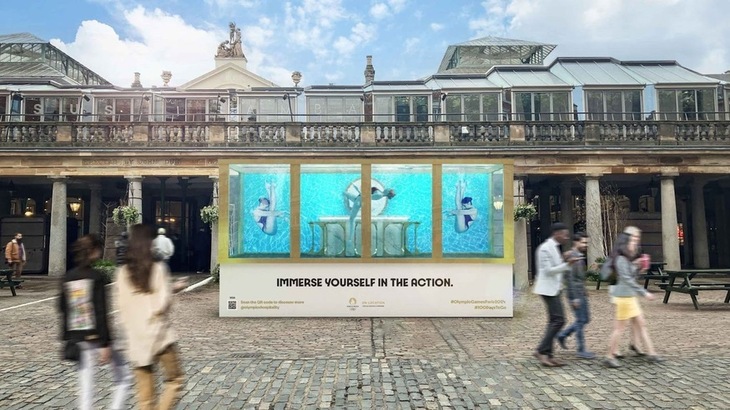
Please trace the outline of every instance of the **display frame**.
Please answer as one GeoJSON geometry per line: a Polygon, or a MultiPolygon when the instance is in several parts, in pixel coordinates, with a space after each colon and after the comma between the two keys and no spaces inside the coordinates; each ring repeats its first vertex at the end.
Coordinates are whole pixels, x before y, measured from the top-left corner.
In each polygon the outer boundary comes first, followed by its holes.
{"type": "MultiPolygon", "coordinates": [[[[348,157],[303,159],[283,156],[262,158],[235,158],[219,160],[219,209],[224,210],[219,213],[218,226],[218,262],[223,264],[274,263],[383,263],[471,263],[514,264],[514,222],[512,217],[514,205],[512,188],[514,175],[514,161],[509,159],[479,158],[454,158],[434,157],[412,158],[404,157],[372,158],[352,156],[348,157]],[[432,252],[430,257],[386,256],[374,256],[365,251],[358,258],[326,257],[312,257],[302,256],[301,247],[301,229],[300,211],[301,165],[349,165],[358,164],[361,168],[361,184],[369,187],[372,183],[372,165],[431,165],[432,241],[432,252]],[[232,257],[229,253],[229,214],[230,194],[229,177],[231,165],[254,166],[279,165],[288,165],[290,172],[290,230],[290,252],[288,257],[232,257]],[[483,166],[498,165],[502,166],[502,186],[501,199],[503,203],[501,211],[503,228],[503,257],[470,256],[466,257],[454,257],[443,254],[443,227],[444,209],[450,207],[442,202],[443,165],[483,166]]],[[[371,249],[371,200],[363,200],[361,210],[362,225],[361,249],[371,249]]],[[[369,199],[369,193],[366,193],[365,199],[369,199]]]]}

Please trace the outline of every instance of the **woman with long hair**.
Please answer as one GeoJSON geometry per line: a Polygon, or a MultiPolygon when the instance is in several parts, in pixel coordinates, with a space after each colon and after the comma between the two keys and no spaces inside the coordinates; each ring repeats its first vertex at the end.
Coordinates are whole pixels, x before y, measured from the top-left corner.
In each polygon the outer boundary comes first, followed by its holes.
{"type": "Polygon", "coordinates": [[[108,280],[102,273],[92,267],[93,263],[100,259],[103,253],[104,244],[98,236],[93,234],[81,237],[71,246],[76,267],[65,274],[62,280],[59,301],[59,309],[62,314],[62,340],[76,342],[79,347],[79,409],[91,409],[94,401],[94,376],[96,363],[103,364],[111,361],[116,388],[112,401],[111,409],[122,409],[131,383],[131,375],[120,352],[114,349],[108,316],[106,285],[108,280]]]}
{"type": "Polygon", "coordinates": [[[119,316],[127,337],[128,357],[132,365],[137,384],[138,406],[143,410],[154,408],[167,409],[174,408],[183,385],[183,377],[176,342],[177,338],[172,328],[170,315],[172,299],[172,288],[169,271],[165,263],[155,261],[152,252],[152,243],[155,235],[152,227],[138,224],[131,227],[127,255],[125,264],[119,268],[116,285],[119,299],[119,316]],[[161,363],[164,373],[164,390],[159,400],[159,404],[155,408],[155,385],[153,365],[161,363]]]}
{"type": "MultiPolygon", "coordinates": [[[[617,276],[617,281],[612,294],[616,308],[616,313],[613,331],[609,340],[607,356],[604,362],[605,366],[613,368],[621,366],[616,357],[618,349],[619,340],[625,329],[628,322],[632,323],[632,330],[637,339],[643,342],[648,354],[647,358],[650,362],[659,363],[665,360],[657,355],[648,333],[644,316],[638,301],[638,295],[644,296],[649,300],[655,299],[654,295],[642,287],[637,281],[637,275],[646,271],[647,266],[642,266],[642,259],[639,254],[639,246],[641,231],[635,227],[627,227],[619,237],[609,257],[617,276]]],[[[638,346],[632,345],[637,352],[638,346]]]]}

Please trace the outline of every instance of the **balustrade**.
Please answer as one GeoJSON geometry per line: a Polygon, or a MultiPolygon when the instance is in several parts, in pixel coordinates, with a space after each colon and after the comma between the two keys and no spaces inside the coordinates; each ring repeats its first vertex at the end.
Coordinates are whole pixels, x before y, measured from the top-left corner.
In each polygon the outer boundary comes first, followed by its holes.
{"type": "Polygon", "coordinates": [[[255,125],[243,124],[237,125],[228,125],[225,137],[225,141],[230,144],[259,145],[286,145],[286,126],[279,124],[257,124],[255,125]]]}
{"type": "Polygon", "coordinates": [[[71,139],[73,143],[82,145],[86,144],[109,143],[129,143],[133,141],[134,129],[133,125],[110,124],[98,123],[85,123],[71,126],[71,139]]]}
{"type": "Polygon", "coordinates": [[[419,124],[389,124],[387,125],[375,125],[375,142],[379,145],[433,145],[434,141],[434,130],[433,125],[419,124]]]}
{"type": "Polygon", "coordinates": [[[603,122],[597,123],[599,131],[599,135],[600,141],[608,143],[618,143],[631,142],[656,144],[659,140],[659,130],[658,123],[654,121],[641,121],[637,122],[603,122]]]}
{"type": "Polygon", "coordinates": [[[532,143],[566,143],[570,144],[579,143],[583,143],[585,139],[584,123],[579,121],[564,122],[563,121],[553,122],[528,123],[524,125],[525,129],[525,141],[532,143]]]}
{"type": "Polygon", "coordinates": [[[471,144],[485,143],[492,144],[505,144],[509,142],[509,125],[506,123],[482,123],[478,124],[449,124],[449,139],[452,145],[471,144]]]}
{"type": "Polygon", "coordinates": [[[361,131],[359,124],[312,124],[308,123],[302,126],[301,140],[304,145],[359,145],[361,141],[360,135],[361,131]]]}
{"type": "Polygon", "coordinates": [[[55,125],[32,123],[0,123],[0,142],[12,144],[29,143],[47,143],[56,141],[59,128],[55,125]]]}
{"type": "Polygon", "coordinates": [[[207,143],[210,139],[210,132],[209,125],[202,123],[186,123],[184,124],[153,124],[149,126],[149,130],[148,141],[157,143],[207,143]]]}
{"type": "Polygon", "coordinates": [[[700,122],[698,123],[677,123],[675,127],[675,133],[677,141],[681,144],[692,143],[703,143],[726,142],[730,142],[730,122],[700,122]]]}

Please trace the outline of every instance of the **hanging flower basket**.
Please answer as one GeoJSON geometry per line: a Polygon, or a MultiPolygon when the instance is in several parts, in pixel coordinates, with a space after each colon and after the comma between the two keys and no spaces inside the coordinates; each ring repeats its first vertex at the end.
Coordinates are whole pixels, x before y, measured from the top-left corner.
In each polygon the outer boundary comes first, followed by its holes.
{"type": "Polygon", "coordinates": [[[218,205],[208,205],[201,208],[200,212],[200,216],[202,221],[207,224],[211,224],[218,221],[218,205]]]}
{"type": "Polygon", "coordinates": [[[517,221],[522,218],[526,219],[528,221],[533,220],[537,215],[537,211],[534,205],[530,203],[524,204],[519,204],[515,206],[514,211],[514,220],[517,221]]]}
{"type": "Polygon", "coordinates": [[[112,212],[112,216],[114,223],[120,226],[126,226],[137,223],[139,220],[140,214],[137,208],[131,206],[123,205],[115,208],[112,212]]]}

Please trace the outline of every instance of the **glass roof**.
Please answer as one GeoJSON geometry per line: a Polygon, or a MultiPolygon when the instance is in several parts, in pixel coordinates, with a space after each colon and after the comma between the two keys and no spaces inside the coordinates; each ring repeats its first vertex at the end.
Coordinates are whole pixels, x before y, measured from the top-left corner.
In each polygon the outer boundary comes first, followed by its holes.
{"type": "Polygon", "coordinates": [[[532,64],[541,65],[556,45],[509,39],[489,36],[449,46],[446,51],[438,70],[439,73],[453,72],[464,73],[484,73],[493,66],[500,65],[532,64]]]}
{"type": "Polygon", "coordinates": [[[514,66],[512,67],[493,67],[487,74],[487,79],[493,83],[500,87],[509,88],[518,87],[526,88],[530,87],[534,88],[545,87],[563,87],[567,89],[571,88],[570,84],[565,82],[549,71],[544,67],[514,66]]]}
{"type": "Polygon", "coordinates": [[[573,85],[583,85],[616,86],[620,85],[627,86],[641,86],[645,83],[638,80],[627,71],[617,60],[610,58],[559,58],[550,65],[550,71],[564,81],[573,85]]]}
{"type": "Polygon", "coordinates": [[[674,61],[658,62],[626,61],[621,63],[626,69],[640,81],[651,84],[661,85],[668,84],[704,84],[711,85],[720,83],[717,79],[710,78],[683,67],[674,61]]]}

